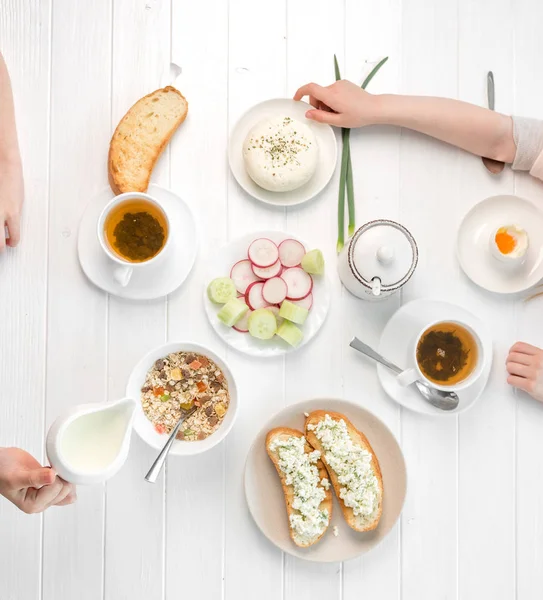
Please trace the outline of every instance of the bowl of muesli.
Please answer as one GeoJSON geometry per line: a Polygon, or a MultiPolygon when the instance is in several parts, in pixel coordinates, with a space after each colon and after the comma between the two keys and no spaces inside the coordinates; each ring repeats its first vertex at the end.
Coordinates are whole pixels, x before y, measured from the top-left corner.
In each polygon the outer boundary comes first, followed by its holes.
{"type": "Polygon", "coordinates": [[[171,342],[155,349],[142,358],[132,372],[127,387],[127,396],[139,402],[133,427],[143,440],[156,449],[162,449],[169,435],[181,417],[191,412],[182,425],[170,452],[174,455],[192,455],[201,453],[213,447],[223,440],[233,426],[238,407],[237,388],[230,369],[224,361],[208,348],[192,342],[171,342]]]}

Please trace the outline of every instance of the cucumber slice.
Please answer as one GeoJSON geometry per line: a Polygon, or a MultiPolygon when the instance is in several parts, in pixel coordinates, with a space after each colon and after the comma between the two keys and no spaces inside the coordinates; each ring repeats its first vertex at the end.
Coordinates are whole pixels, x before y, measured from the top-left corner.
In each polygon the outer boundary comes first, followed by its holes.
{"type": "Polygon", "coordinates": [[[245,302],[236,298],[233,298],[226,303],[221,309],[217,315],[220,321],[228,327],[232,327],[249,309],[245,302]]]}
{"type": "Polygon", "coordinates": [[[315,249],[306,253],[301,262],[303,270],[310,274],[321,275],[324,273],[325,261],[322,253],[319,249],[315,249]]]}
{"type": "Polygon", "coordinates": [[[234,283],[229,277],[221,277],[213,280],[209,285],[207,291],[209,299],[213,302],[219,304],[225,304],[237,296],[236,288],[234,283]]]}
{"type": "Polygon", "coordinates": [[[291,322],[301,325],[304,323],[309,313],[309,311],[305,308],[288,301],[289,300],[285,300],[281,305],[279,313],[279,316],[291,322]]]}
{"type": "Polygon", "coordinates": [[[277,331],[277,335],[289,344],[294,347],[298,346],[303,338],[303,332],[291,322],[285,319],[277,331]]]}
{"type": "Polygon", "coordinates": [[[271,339],[275,334],[277,330],[277,324],[275,316],[272,312],[266,309],[258,309],[253,311],[249,318],[248,324],[249,332],[253,337],[264,340],[271,339]]]}

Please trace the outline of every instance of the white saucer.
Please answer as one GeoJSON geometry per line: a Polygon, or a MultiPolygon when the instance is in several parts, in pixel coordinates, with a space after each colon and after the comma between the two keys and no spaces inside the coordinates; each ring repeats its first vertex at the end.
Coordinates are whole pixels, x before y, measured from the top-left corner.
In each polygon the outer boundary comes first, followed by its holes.
{"type": "Polygon", "coordinates": [[[247,257],[247,250],[252,241],[259,238],[268,238],[277,244],[286,239],[295,239],[301,242],[307,250],[317,248],[308,244],[296,236],[284,232],[274,231],[261,231],[247,235],[232,242],[218,251],[208,270],[203,295],[203,300],[207,316],[214,330],[228,345],[248,355],[260,357],[279,356],[299,349],[309,342],[317,333],[325,321],[329,309],[331,293],[329,280],[326,274],[322,276],[313,276],[313,304],[305,323],[300,327],[304,334],[303,340],[297,347],[293,347],[277,336],[269,340],[260,340],[253,337],[248,333],[241,333],[230,327],[225,326],[217,317],[220,307],[209,300],[207,293],[207,286],[214,279],[218,277],[228,277],[232,267],[235,263],[247,257]]]}
{"type": "Polygon", "coordinates": [[[284,98],[279,98],[266,101],[256,105],[247,111],[234,126],[230,134],[229,145],[229,161],[232,172],[238,183],[248,194],[265,203],[278,206],[291,206],[300,204],[310,200],[322,191],[330,180],[335,170],[337,159],[337,147],[335,134],[329,125],[319,123],[306,119],[305,112],[312,107],[305,102],[284,98]],[[255,124],[263,119],[279,115],[287,115],[308,125],[316,136],[319,148],[319,160],[315,174],[310,181],[298,189],[288,192],[271,192],[260,187],[250,178],[246,171],[242,154],[243,143],[249,131],[255,124]]]}
{"type": "Polygon", "coordinates": [[[179,196],[164,188],[151,184],[147,192],[163,206],[171,217],[172,248],[168,256],[156,266],[150,265],[147,269],[135,270],[128,285],[124,288],[113,279],[114,264],[104,253],[98,241],[96,230],[98,218],[104,206],[115,196],[108,187],[92,199],[86,207],[79,227],[78,248],[79,259],[82,269],[91,282],[108,293],[127,299],[138,300],[150,300],[165,296],[176,290],[188,276],[193,266],[197,251],[197,239],[196,224],[190,208],[179,196]]]}
{"type": "Polygon", "coordinates": [[[458,233],[457,244],[457,253],[458,259],[466,275],[479,286],[492,292],[505,294],[522,292],[537,284],[543,277],[543,212],[529,201],[513,195],[500,195],[485,199],[470,210],[464,218],[458,233]],[[516,223],[526,229],[530,242],[526,260],[518,269],[513,271],[506,268],[490,254],[489,240],[498,227],[516,223]]]}
{"type": "Polygon", "coordinates": [[[458,392],[459,404],[454,411],[442,411],[425,401],[414,385],[403,387],[397,381],[396,376],[382,365],[377,366],[379,379],[386,393],[399,404],[413,411],[430,415],[443,415],[460,413],[470,408],[481,395],[487,383],[491,368],[493,352],[492,338],[483,322],[468,311],[458,306],[444,302],[429,300],[415,300],[403,306],[394,314],[385,327],[379,345],[379,353],[401,368],[411,367],[413,347],[416,336],[430,323],[442,320],[456,320],[464,322],[480,335],[486,362],[480,376],[469,386],[458,392]]]}

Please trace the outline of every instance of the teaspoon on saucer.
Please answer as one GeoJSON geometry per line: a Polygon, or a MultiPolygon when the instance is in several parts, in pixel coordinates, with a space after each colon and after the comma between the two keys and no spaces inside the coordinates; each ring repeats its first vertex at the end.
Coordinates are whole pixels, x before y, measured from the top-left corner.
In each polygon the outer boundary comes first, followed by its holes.
{"type": "Polygon", "coordinates": [[[197,407],[194,407],[182,416],[181,417],[172,431],[165,445],[152,465],[144,479],[150,483],[155,483],[160,473],[182,423],[196,411],[197,407]]]}
{"type": "MultiPolygon", "coordinates": [[[[415,385],[425,400],[437,408],[448,411],[456,409],[459,403],[459,399],[456,393],[439,390],[430,386],[423,382],[419,381],[414,381],[415,385]]],[[[370,347],[355,337],[350,342],[351,347],[398,374],[404,372],[399,367],[386,359],[370,347]]]]}

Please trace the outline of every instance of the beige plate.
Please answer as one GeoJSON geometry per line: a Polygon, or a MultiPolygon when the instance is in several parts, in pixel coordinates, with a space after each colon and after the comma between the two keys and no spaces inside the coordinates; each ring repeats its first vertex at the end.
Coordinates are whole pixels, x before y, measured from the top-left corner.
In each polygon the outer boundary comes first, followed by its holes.
{"type": "Polygon", "coordinates": [[[257,525],[268,539],[283,551],[304,559],[319,562],[333,562],[351,559],[367,552],[377,545],[390,531],[400,515],[406,494],[407,480],[405,462],[400,447],[393,434],[383,422],[363,407],[347,401],[330,399],[319,399],[306,401],[287,407],[273,417],[259,433],[249,452],[245,469],[245,490],[249,509],[257,525]],[[292,541],[289,534],[284,497],[278,476],[265,448],[265,437],[270,429],[280,426],[290,427],[303,431],[305,422],[304,413],[319,409],[341,412],[361,431],[366,435],[375,452],[381,466],[384,488],[384,503],[382,516],[376,531],[359,534],[348,527],[335,497],[331,525],[326,533],[318,543],[307,549],[298,548],[292,541]],[[336,538],[333,533],[333,525],[338,526],[339,534],[336,538]]]}

